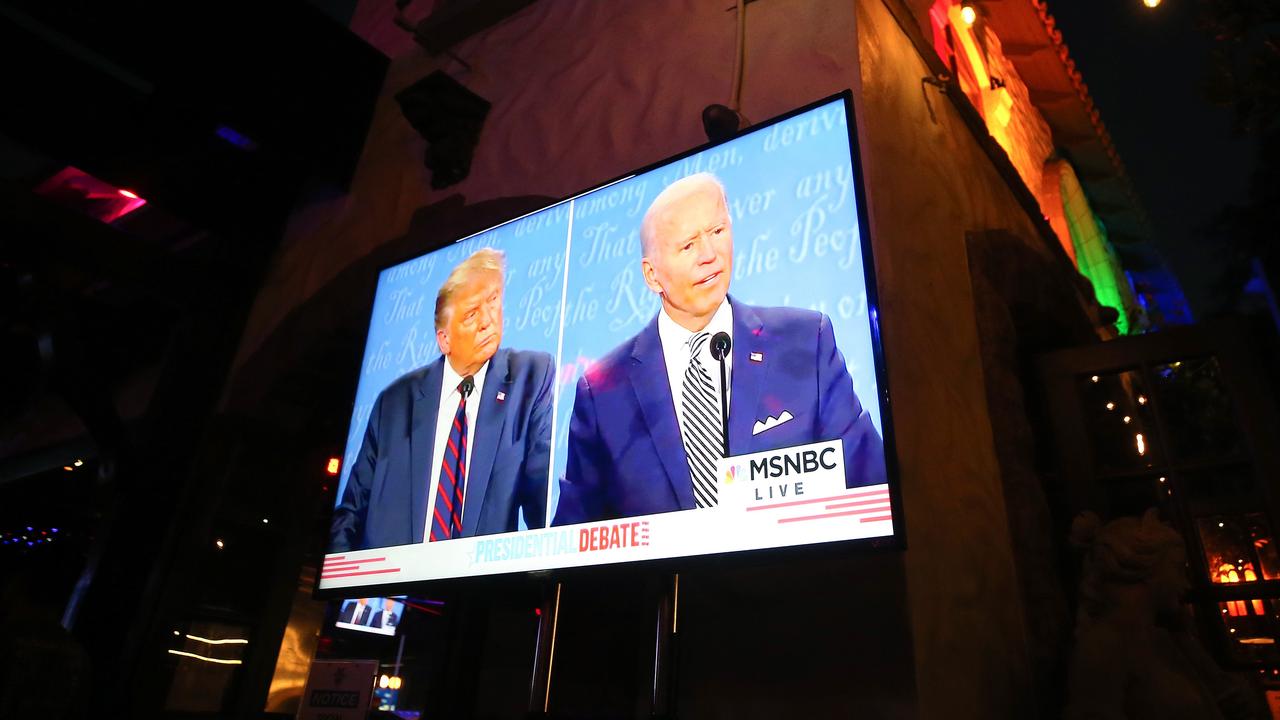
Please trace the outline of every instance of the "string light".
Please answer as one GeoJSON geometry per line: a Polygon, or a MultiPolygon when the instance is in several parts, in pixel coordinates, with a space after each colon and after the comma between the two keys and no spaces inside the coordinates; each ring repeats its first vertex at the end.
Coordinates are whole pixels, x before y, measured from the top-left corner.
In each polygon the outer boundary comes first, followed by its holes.
{"type": "Polygon", "coordinates": [[[967,26],[973,26],[977,18],[977,13],[974,7],[969,4],[965,4],[961,10],[961,18],[967,26]]]}

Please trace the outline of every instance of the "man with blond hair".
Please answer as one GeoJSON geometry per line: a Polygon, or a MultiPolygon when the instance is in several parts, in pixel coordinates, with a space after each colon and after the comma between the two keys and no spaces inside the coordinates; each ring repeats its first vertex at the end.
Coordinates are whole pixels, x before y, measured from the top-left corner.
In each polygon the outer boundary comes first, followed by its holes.
{"type": "Polygon", "coordinates": [[[548,353],[502,348],[505,257],[499,250],[479,249],[451,271],[436,296],[435,327],[441,358],[392,382],[375,400],[360,449],[332,521],[330,553],[444,540],[517,530],[520,512],[528,527],[544,527],[549,463],[554,362],[548,353]]]}
{"type": "Polygon", "coordinates": [[[641,223],[641,268],[646,285],[661,297],[661,311],[640,333],[621,344],[588,370],[577,384],[568,441],[567,467],[553,524],[560,525],[717,506],[720,494],[714,463],[727,455],[735,456],[836,439],[843,440],[846,487],[874,485],[886,482],[883,442],[855,394],[845,360],[836,345],[829,317],[805,309],[754,307],[728,295],[733,263],[732,223],[723,186],[712,174],[698,173],[673,182],[654,198],[641,223]],[[727,336],[732,350],[725,356],[729,427],[723,425],[720,366],[711,349],[716,336],[727,336]]]}

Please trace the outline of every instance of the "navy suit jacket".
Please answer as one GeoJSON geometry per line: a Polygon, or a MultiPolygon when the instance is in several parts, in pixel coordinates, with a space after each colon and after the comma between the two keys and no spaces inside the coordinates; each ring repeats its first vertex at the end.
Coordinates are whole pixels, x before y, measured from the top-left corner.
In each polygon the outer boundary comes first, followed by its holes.
{"type": "MultiPolygon", "coordinates": [[[[560,525],[696,508],[691,477],[674,406],[656,318],[644,330],[615,349],[585,373],[578,383],[569,434],[566,471],[553,524],[560,525]]],[[[731,299],[734,327],[729,427],[730,455],[740,455],[838,438],[843,439],[847,487],[878,484],[886,481],[882,441],[856,396],[844,358],[836,346],[828,316],[803,309],[752,307],[731,299]],[[794,419],[754,435],[755,422],[779,416],[785,409],[794,419]]]]}
{"type": "Polygon", "coordinates": [[[358,619],[363,622],[357,622],[356,616],[360,606],[357,602],[351,601],[342,610],[339,617],[338,622],[367,625],[374,613],[374,608],[367,604],[364,607],[365,617],[358,619]]]}
{"type": "Polygon", "coordinates": [[[378,610],[374,614],[369,623],[369,627],[375,628],[390,627],[394,627],[398,625],[398,615],[394,613],[391,614],[389,618],[389,622],[384,626],[382,622],[383,610],[378,610]]]}
{"type": "MultiPolygon", "coordinates": [[[[423,542],[425,535],[437,418],[445,358],[441,357],[431,364],[403,376],[384,389],[374,403],[363,440],[332,522],[330,553],[423,542]]],[[[544,352],[499,349],[491,359],[480,400],[466,481],[463,520],[463,537],[518,530],[518,510],[522,508],[528,527],[544,527],[552,418],[553,358],[544,352]]]]}

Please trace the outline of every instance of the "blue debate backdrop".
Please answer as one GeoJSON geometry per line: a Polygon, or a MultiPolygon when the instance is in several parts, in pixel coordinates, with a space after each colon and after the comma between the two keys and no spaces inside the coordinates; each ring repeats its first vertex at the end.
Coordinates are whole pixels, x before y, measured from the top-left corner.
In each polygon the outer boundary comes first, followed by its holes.
{"type": "Polygon", "coordinates": [[[845,103],[838,99],[760,130],[477,234],[446,248],[383,270],[378,283],[337,496],[340,500],[351,464],[358,452],[369,414],[379,392],[401,375],[433,362],[439,355],[433,319],[436,292],[452,268],[477,249],[488,245],[506,252],[508,273],[505,296],[503,347],[551,352],[559,366],[548,510],[553,515],[566,462],[566,444],[576,382],[586,367],[642,329],[660,309],[660,299],[644,285],[640,267],[640,222],[651,200],[670,182],[701,171],[715,174],[725,186],[732,223],[734,258],[730,294],[752,305],[801,307],[822,311],[830,317],[839,349],[845,357],[857,395],[883,437],[851,153],[845,103]]]}
{"type": "Polygon", "coordinates": [[[504,297],[503,347],[539,350],[556,354],[558,307],[563,288],[563,260],[568,229],[568,203],[563,203],[475,235],[448,247],[383,270],[378,281],[351,422],[349,428],[337,496],[341,501],[350,469],[359,451],[370,413],[379,393],[400,376],[434,362],[440,355],[433,319],[437,292],[453,267],[482,247],[492,247],[506,253],[507,281],[504,297]]]}

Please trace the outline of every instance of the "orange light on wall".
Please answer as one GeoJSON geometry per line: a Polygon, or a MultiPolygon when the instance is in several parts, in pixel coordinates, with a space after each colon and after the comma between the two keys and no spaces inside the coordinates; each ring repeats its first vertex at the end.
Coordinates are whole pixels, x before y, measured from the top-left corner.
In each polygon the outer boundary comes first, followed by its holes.
{"type": "Polygon", "coordinates": [[[952,80],[982,117],[990,134],[1005,152],[1029,191],[1035,196],[1042,212],[1053,226],[1069,256],[1075,259],[1057,190],[1057,177],[1047,184],[1044,169],[1047,159],[1054,155],[1056,144],[1051,128],[1032,98],[1032,94],[996,32],[985,23],[978,2],[957,0],[933,0],[928,13],[934,50],[950,71],[952,80]]]}
{"type": "Polygon", "coordinates": [[[335,476],[339,474],[341,462],[340,458],[332,457],[327,460],[326,472],[330,475],[335,476]]]}
{"type": "Polygon", "coordinates": [[[977,96],[975,104],[981,112],[992,135],[1007,153],[1012,151],[1012,143],[1006,129],[1012,118],[1013,99],[1002,81],[993,82],[988,65],[987,55],[974,31],[975,9],[967,4],[962,7],[952,7],[948,14],[964,57],[973,73],[977,86],[967,90],[977,96]]]}

